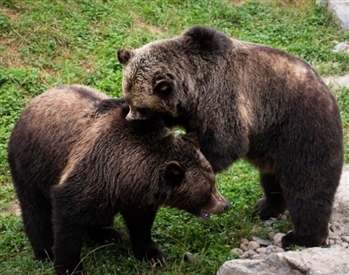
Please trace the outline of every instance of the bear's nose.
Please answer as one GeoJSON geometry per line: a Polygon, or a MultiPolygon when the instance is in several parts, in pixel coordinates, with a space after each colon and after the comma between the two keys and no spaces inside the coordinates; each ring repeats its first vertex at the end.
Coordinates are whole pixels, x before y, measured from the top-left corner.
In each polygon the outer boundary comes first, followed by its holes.
{"type": "Polygon", "coordinates": [[[229,201],[227,199],[226,204],[224,208],[224,211],[228,211],[229,210],[231,205],[229,201]]]}

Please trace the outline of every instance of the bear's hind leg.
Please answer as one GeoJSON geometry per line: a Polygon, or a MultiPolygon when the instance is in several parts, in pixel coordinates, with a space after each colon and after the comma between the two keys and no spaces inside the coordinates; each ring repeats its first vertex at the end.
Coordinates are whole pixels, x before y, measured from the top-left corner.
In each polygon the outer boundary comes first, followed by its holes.
{"type": "Polygon", "coordinates": [[[17,194],[21,209],[25,232],[30,242],[36,259],[43,261],[47,259],[53,260],[53,256],[52,249],[54,241],[53,235],[52,222],[51,223],[52,215],[52,206],[50,201],[42,194],[33,190],[28,191],[28,190],[21,191],[17,189],[17,194]]]}
{"type": "Polygon", "coordinates": [[[156,216],[157,208],[156,206],[149,206],[146,210],[142,211],[136,210],[138,212],[131,215],[123,213],[122,214],[125,221],[130,234],[132,244],[132,248],[135,258],[141,261],[145,259],[152,265],[158,265],[162,266],[165,265],[165,258],[163,253],[157,245],[152,241],[151,236],[151,229],[156,216]]]}
{"type": "Polygon", "coordinates": [[[296,193],[288,196],[287,203],[293,225],[293,231],[284,236],[282,240],[283,247],[289,247],[295,245],[310,247],[316,246],[320,246],[324,244],[328,235],[328,223],[330,219],[332,206],[332,202],[331,198],[327,198],[327,194],[317,192],[311,196],[306,196],[296,193]]]}
{"type": "Polygon", "coordinates": [[[260,173],[260,182],[262,187],[264,191],[264,197],[257,201],[254,207],[254,214],[258,215],[261,219],[266,220],[272,217],[276,217],[286,209],[286,205],[280,184],[280,182],[275,174],[260,173]]]}
{"type": "Polygon", "coordinates": [[[84,274],[82,262],[80,258],[80,254],[82,246],[82,240],[84,232],[84,227],[78,224],[74,223],[74,219],[70,218],[66,218],[57,213],[54,213],[54,227],[55,237],[54,256],[55,254],[54,263],[54,268],[58,275],[75,274],[83,275],[84,274]]]}

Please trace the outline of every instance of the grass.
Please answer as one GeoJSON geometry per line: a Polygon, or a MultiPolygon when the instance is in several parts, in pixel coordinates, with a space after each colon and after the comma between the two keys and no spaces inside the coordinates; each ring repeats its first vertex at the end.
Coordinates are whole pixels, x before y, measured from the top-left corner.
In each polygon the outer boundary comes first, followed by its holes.
{"type": "MultiPolygon", "coordinates": [[[[12,207],[14,196],[6,158],[6,149],[9,136],[21,110],[30,99],[55,85],[77,83],[89,85],[103,91],[112,96],[121,96],[121,68],[114,53],[122,47],[134,48],[154,40],[178,35],[188,27],[198,24],[212,26],[235,38],[268,45],[285,50],[308,61],[322,76],[349,73],[349,55],[332,51],[336,41],[349,40],[349,33],[339,30],[332,17],[323,6],[316,6],[312,0],[285,0],[265,1],[219,0],[215,1],[199,0],[110,1],[106,0],[60,0],[54,1],[0,0],[0,213],[0,274],[54,274],[51,263],[39,263],[34,261],[29,244],[24,234],[20,218],[9,213],[8,209],[12,207]]],[[[262,223],[251,217],[253,204],[261,195],[257,172],[240,160],[227,171],[217,175],[218,188],[232,203],[231,211],[220,217],[215,217],[209,222],[202,222],[186,213],[170,209],[161,209],[153,228],[154,238],[166,253],[168,265],[163,270],[152,269],[147,265],[136,262],[128,250],[129,243],[96,248],[87,241],[83,253],[85,268],[92,274],[214,274],[223,262],[234,257],[228,252],[238,244],[240,239],[255,234],[267,235],[262,223]],[[183,255],[187,252],[193,253],[198,260],[193,263],[184,262],[183,255]]],[[[345,136],[346,162],[349,162],[349,90],[343,88],[333,91],[341,108],[345,136]]],[[[115,221],[117,227],[126,228],[118,216],[115,221]]]]}

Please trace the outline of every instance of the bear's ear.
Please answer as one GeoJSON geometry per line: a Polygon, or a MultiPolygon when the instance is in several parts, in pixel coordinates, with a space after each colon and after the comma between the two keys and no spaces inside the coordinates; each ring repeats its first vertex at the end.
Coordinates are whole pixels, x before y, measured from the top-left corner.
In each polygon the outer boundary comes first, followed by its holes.
{"type": "Polygon", "coordinates": [[[117,51],[117,56],[120,63],[124,66],[126,66],[133,55],[133,52],[129,50],[125,49],[120,49],[122,50],[117,51]]]}
{"type": "Polygon", "coordinates": [[[163,79],[161,80],[156,82],[153,88],[154,93],[165,96],[169,95],[173,90],[173,81],[168,79],[163,79]]]}
{"type": "Polygon", "coordinates": [[[164,177],[166,186],[166,190],[167,194],[170,194],[174,189],[176,187],[180,185],[185,176],[185,172],[180,163],[179,163],[175,161],[171,161],[166,164],[165,172],[164,177]]]}

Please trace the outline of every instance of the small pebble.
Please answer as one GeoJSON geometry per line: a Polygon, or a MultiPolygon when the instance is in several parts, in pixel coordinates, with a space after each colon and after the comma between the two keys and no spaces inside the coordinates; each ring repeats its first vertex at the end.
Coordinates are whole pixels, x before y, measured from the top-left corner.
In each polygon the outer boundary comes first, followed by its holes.
{"type": "Polygon", "coordinates": [[[252,240],[257,242],[262,246],[267,246],[271,244],[269,240],[266,240],[259,237],[254,236],[253,235],[252,240]]]}
{"type": "Polygon", "coordinates": [[[282,241],[281,241],[283,236],[287,235],[283,233],[278,233],[276,234],[275,235],[273,239],[274,243],[274,245],[276,245],[277,246],[282,247],[282,241]]]}
{"type": "Polygon", "coordinates": [[[247,246],[249,242],[249,240],[245,238],[243,239],[241,239],[240,243],[246,245],[247,246]]]}
{"type": "Polygon", "coordinates": [[[260,247],[260,244],[258,242],[254,241],[250,241],[248,245],[248,249],[251,250],[255,250],[260,247]]]}
{"type": "Polygon", "coordinates": [[[188,252],[186,254],[185,252],[184,259],[185,261],[190,262],[195,262],[196,260],[196,258],[192,253],[188,252]]]}
{"type": "Polygon", "coordinates": [[[263,256],[265,255],[258,254],[254,254],[253,256],[252,254],[252,259],[258,260],[266,258],[263,256]]]}
{"type": "Polygon", "coordinates": [[[240,249],[244,250],[242,251],[247,251],[248,250],[248,246],[244,244],[240,244],[240,249]]]}
{"type": "Polygon", "coordinates": [[[256,251],[256,252],[261,254],[265,254],[267,250],[265,247],[259,247],[261,248],[257,248],[256,251]]]}
{"type": "Polygon", "coordinates": [[[349,243],[349,236],[341,236],[341,240],[344,242],[345,242],[349,243]]]}
{"type": "Polygon", "coordinates": [[[238,248],[233,248],[235,249],[231,249],[230,252],[230,253],[235,254],[238,256],[241,256],[244,252],[242,249],[238,248]]]}
{"type": "Polygon", "coordinates": [[[281,215],[281,219],[283,220],[287,220],[287,216],[285,215],[281,215]]]}
{"type": "Polygon", "coordinates": [[[338,222],[333,222],[330,226],[330,231],[338,235],[342,235],[344,230],[342,228],[338,222]]]}
{"type": "Polygon", "coordinates": [[[343,242],[341,245],[342,247],[347,248],[349,247],[349,243],[347,242],[343,242]]]}

